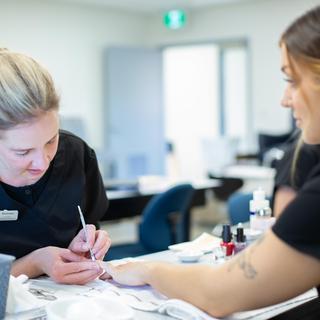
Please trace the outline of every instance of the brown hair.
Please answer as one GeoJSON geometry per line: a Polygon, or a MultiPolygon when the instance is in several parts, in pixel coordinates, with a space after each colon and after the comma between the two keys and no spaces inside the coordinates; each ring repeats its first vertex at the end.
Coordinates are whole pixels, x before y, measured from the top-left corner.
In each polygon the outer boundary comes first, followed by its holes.
{"type": "Polygon", "coordinates": [[[56,110],[59,108],[59,98],[57,94],[51,77],[46,69],[33,59],[23,54],[13,52],[0,47],[0,130],[6,130],[18,125],[29,121],[35,118],[40,114],[47,111],[56,110]]]}
{"type": "MultiPolygon", "coordinates": [[[[314,75],[317,80],[317,87],[320,88],[320,6],[318,6],[308,11],[298,18],[285,30],[280,39],[280,45],[285,45],[288,55],[289,64],[294,77],[298,79],[297,73],[295,69],[293,61],[306,68],[314,75]]],[[[294,188],[296,185],[295,181],[297,165],[303,143],[301,136],[297,142],[297,144],[292,161],[292,165],[290,175],[291,184],[294,188]]],[[[302,92],[303,96],[308,106],[307,96],[302,92]]]]}
{"type": "Polygon", "coordinates": [[[280,44],[284,44],[288,52],[289,57],[296,61],[297,63],[302,64],[306,67],[318,77],[320,77],[320,6],[318,6],[308,11],[293,22],[285,31],[282,35],[280,40],[280,44]]]}

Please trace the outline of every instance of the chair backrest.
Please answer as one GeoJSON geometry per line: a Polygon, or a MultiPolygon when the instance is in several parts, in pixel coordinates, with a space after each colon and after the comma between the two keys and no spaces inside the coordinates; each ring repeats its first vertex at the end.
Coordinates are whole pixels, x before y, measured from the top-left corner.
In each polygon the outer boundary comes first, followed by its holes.
{"type": "Polygon", "coordinates": [[[229,216],[230,222],[232,225],[236,225],[240,222],[246,222],[250,220],[250,215],[249,202],[252,198],[252,193],[235,193],[229,197],[227,204],[227,208],[229,216]]]}
{"type": "Polygon", "coordinates": [[[168,249],[168,246],[176,242],[182,234],[183,228],[183,216],[188,212],[192,198],[194,193],[194,189],[191,184],[181,184],[175,186],[164,192],[153,197],[149,202],[145,208],[142,215],[142,221],[139,227],[139,236],[141,244],[150,252],[154,252],[168,249]],[[179,213],[179,220],[176,225],[172,225],[172,220],[170,216],[175,213],[179,213]]]}

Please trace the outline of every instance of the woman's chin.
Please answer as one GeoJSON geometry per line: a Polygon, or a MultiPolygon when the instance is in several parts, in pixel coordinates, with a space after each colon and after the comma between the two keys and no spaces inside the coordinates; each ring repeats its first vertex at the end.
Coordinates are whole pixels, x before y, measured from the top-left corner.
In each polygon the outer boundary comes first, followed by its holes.
{"type": "Polygon", "coordinates": [[[312,145],[315,145],[320,144],[320,134],[319,136],[315,136],[313,132],[313,134],[308,134],[308,133],[303,131],[302,136],[302,140],[303,138],[304,143],[312,145]]]}

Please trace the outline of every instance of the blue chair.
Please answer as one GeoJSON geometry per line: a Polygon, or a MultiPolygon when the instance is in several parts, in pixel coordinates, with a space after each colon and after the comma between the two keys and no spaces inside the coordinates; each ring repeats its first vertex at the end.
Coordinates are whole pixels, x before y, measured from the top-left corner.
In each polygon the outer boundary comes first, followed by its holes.
{"type": "Polygon", "coordinates": [[[241,222],[246,222],[250,220],[250,217],[249,202],[252,198],[252,193],[234,193],[234,194],[230,196],[227,202],[227,209],[231,225],[235,225],[241,222]]]}
{"type": "Polygon", "coordinates": [[[143,211],[142,216],[142,220],[139,226],[139,243],[124,244],[112,246],[106,254],[105,260],[109,260],[120,259],[126,257],[134,257],[159,251],[166,250],[169,245],[183,241],[183,236],[185,233],[185,218],[189,213],[189,208],[194,192],[194,188],[189,184],[181,184],[175,186],[164,192],[153,197],[149,202],[143,211]]]}

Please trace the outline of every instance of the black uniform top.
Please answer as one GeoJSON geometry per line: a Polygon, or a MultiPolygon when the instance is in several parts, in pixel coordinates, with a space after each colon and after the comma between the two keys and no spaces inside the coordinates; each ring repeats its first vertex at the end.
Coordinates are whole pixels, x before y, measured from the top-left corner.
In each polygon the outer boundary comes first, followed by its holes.
{"type": "MultiPolygon", "coordinates": [[[[319,211],[320,203],[320,145],[311,145],[303,144],[299,152],[296,165],[294,177],[291,177],[291,170],[293,158],[299,136],[295,135],[286,148],[284,157],[278,162],[276,167],[277,171],[273,195],[274,195],[278,188],[282,186],[288,186],[297,191],[297,196],[284,210],[272,228],[274,233],[282,240],[292,247],[304,253],[320,259],[320,231],[319,233],[320,219],[319,211]]],[[[301,312],[301,319],[310,314],[308,306],[301,305],[301,310],[295,310],[294,318],[297,319],[297,311],[301,312]]],[[[311,319],[319,318],[319,310],[312,309],[312,314],[316,316],[311,319]]],[[[317,291],[320,295],[320,287],[318,283],[317,291]]],[[[315,304],[319,305],[320,301],[318,298],[315,304]]],[[[289,313],[287,319],[291,319],[291,315],[289,313]]],[[[286,319],[285,315],[282,319],[286,319]]]]}
{"type": "Polygon", "coordinates": [[[313,168],[308,180],[298,192],[296,198],[286,207],[274,226],[273,227],[274,232],[278,237],[291,246],[302,252],[312,256],[320,260],[320,234],[319,230],[320,222],[320,216],[319,212],[320,204],[320,163],[313,168]]]}
{"type": "MultiPolygon", "coordinates": [[[[292,164],[298,136],[296,139],[288,144],[283,157],[276,165],[276,174],[274,183],[273,197],[280,186],[288,186],[296,191],[300,190],[313,174],[313,170],[315,169],[316,165],[320,163],[320,145],[311,145],[303,144],[299,151],[293,178],[291,172],[292,164]]],[[[272,208],[273,204],[274,198],[272,198],[272,208]]]]}
{"type": "Polygon", "coordinates": [[[0,252],[13,255],[19,258],[41,247],[50,246],[67,247],[81,227],[77,205],[81,206],[86,223],[98,224],[101,217],[107,213],[108,202],[99,170],[95,153],[85,142],[78,137],[66,131],[60,131],[58,150],[45,175],[34,185],[23,187],[13,187],[0,183],[0,209],[18,210],[19,214],[17,221],[0,221],[0,252]]]}

